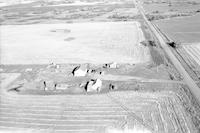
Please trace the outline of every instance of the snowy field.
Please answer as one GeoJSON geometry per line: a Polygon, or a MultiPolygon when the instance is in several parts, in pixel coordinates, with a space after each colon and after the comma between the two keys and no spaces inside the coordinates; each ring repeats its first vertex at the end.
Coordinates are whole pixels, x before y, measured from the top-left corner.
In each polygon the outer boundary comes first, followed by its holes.
{"type": "MultiPolygon", "coordinates": [[[[82,0],[83,1],[79,0],[0,0],[0,7],[15,5],[20,4],[28,4],[34,2],[40,2],[44,4],[45,3],[46,3],[45,6],[75,6],[88,5],[103,4],[105,3],[110,4],[119,4],[125,1],[120,2],[122,1],[114,0],[107,0],[97,1],[99,0],[95,1],[96,0],[92,1],[82,0]]],[[[39,7],[41,6],[37,6],[35,7],[39,7]]],[[[130,0],[126,0],[128,1],[130,0]]]]}
{"type": "Polygon", "coordinates": [[[139,27],[139,22],[105,22],[103,23],[99,22],[97,23],[84,23],[62,24],[46,24],[24,25],[3,25],[0,27],[1,35],[1,41],[0,45],[1,51],[1,64],[44,64],[52,62],[61,63],[92,63],[97,64],[110,62],[114,61],[120,63],[144,63],[150,61],[150,54],[148,48],[139,43],[144,40],[144,37],[142,31],[139,27]]]}
{"type": "Polygon", "coordinates": [[[8,6],[12,5],[21,4],[25,4],[34,2],[34,0],[0,0],[0,7],[8,6]]]}

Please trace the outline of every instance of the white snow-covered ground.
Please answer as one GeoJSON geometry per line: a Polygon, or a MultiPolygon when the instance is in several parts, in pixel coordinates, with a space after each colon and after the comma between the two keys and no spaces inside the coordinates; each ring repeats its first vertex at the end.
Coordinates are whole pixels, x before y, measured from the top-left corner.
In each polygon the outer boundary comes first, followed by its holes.
{"type": "MultiPolygon", "coordinates": [[[[106,0],[99,1],[89,2],[85,1],[75,0],[68,2],[65,0],[0,0],[0,7],[9,6],[9,5],[24,4],[30,3],[38,1],[42,1],[47,3],[48,4],[44,6],[79,6],[88,5],[103,4],[103,3],[110,4],[119,4],[124,2],[118,1],[108,1],[110,0],[104,1],[106,0]],[[48,5],[49,2],[56,2],[53,4],[48,5]]],[[[39,4],[38,6],[34,6],[36,7],[40,7],[39,4]]]]}
{"type": "MultiPolygon", "coordinates": [[[[84,6],[89,5],[103,4],[103,2],[86,2],[76,1],[72,2],[74,3],[69,3],[61,4],[57,3],[49,5],[44,5],[47,6],[81,6],[86,5],[84,6]]],[[[39,4],[38,6],[34,6],[36,7],[40,7],[39,4]]]]}
{"type": "Polygon", "coordinates": [[[104,2],[106,1],[98,2],[86,2],[78,1],[74,1],[73,3],[59,4],[47,5],[50,6],[77,6],[90,5],[102,4],[106,3],[107,5],[110,4],[119,4],[124,3],[119,1],[111,2],[113,1],[109,2],[110,1],[104,2]]]}
{"type": "Polygon", "coordinates": [[[139,43],[144,40],[144,37],[142,31],[139,27],[140,26],[138,22],[99,22],[97,23],[84,23],[62,24],[45,24],[23,25],[0,25],[1,37],[0,47],[1,49],[1,64],[44,64],[52,62],[59,63],[93,63],[95,64],[111,62],[126,63],[142,63],[150,61],[150,54],[148,48],[139,43]]]}
{"type": "Polygon", "coordinates": [[[22,4],[31,3],[37,0],[0,0],[0,7],[12,5],[18,4],[22,4]]]}

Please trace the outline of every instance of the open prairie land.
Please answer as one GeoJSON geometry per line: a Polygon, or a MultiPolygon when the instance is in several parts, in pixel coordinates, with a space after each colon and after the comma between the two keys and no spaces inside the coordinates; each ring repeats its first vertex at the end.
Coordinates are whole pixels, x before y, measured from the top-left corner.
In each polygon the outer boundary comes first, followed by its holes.
{"type": "Polygon", "coordinates": [[[96,1],[92,2],[82,1],[84,2],[76,1],[75,1],[71,3],[65,3],[63,4],[59,2],[44,2],[38,1],[40,2],[35,2],[26,4],[22,4],[10,6],[5,6],[1,8],[0,12],[0,16],[1,24],[6,25],[6,24],[10,24],[14,25],[16,24],[21,25],[25,24],[50,23],[65,23],[82,22],[87,21],[85,22],[98,21],[131,21],[138,17],[138,14],[137,9],[134,8],[134,5],[132,1],[106,1],[100,2],[96,1]],[[78,2],[79,4],[76,3],[78,2]]]}
{"type": "Polygon", "coordinates": [[[180,17],[191,16],[199,13],[200,11],[200,1],[198,0],[141,0],[142,3],[144,8],[147,13],[147,16],[149,20],[154,21],[152,20],[157,20],[171,18],[180,17]]]}
{"type": "Polygon", "coordinates": [[[156,13],[157,10],[157,13],[172,12],[193,12],[198,10],[199,8],[200,10],[200,4],[199,0],[151,0],[153,1],[147,0],[140,0],[143,2],[145,10],[150,13],[156,13]]]}

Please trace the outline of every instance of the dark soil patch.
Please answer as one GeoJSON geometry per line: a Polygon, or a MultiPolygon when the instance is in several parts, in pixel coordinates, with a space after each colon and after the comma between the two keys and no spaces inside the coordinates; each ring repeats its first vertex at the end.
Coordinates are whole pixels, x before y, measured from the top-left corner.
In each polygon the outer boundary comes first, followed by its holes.
{"type": "Polygon", "coordinates": [[[73,37],[69,37],[63,40],[66,41],[71,41],[76,39],[73,37]]]}

